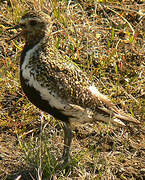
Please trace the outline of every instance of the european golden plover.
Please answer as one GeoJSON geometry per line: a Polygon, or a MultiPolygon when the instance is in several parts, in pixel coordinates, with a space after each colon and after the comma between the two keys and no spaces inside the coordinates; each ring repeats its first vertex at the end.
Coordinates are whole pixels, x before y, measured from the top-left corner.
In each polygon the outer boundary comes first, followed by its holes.
{"type": "Polygon", "coordinates": [[[25,45],[22,52],[20,62],[20,77],[21,85],[25,94],[32,103],[43,111],[47,112],[57,119],[61,120],[64,125],[64,147],[63,156],[64,163],[67,163],[69,159],[69,152],[72,139],[72,124],[77,122],[82,123],[96,121],[112,122],[120,126],[125,126],[125,121],[130,122],[139,123],[137,120],[116,107],[107,97],[100,93],[93,83],[93,82],[89,80],[88,75],[75,65],[68,60],[56,47],[55,43],[51,42],[51,31],[52,23],[50,18],[47,14],[45,17],[43,12],[27,12],[21,19],[18,25],[17,25],[10,29],[14,29],[21,28],[22,30],[21,36],[22,34],[25,39],[25,45]]]}

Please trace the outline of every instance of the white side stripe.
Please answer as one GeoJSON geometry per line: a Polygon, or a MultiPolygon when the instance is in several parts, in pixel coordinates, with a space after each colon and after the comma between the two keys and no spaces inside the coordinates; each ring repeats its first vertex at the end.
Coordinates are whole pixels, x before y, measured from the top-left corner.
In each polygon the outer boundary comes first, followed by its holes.
{"type": "Polygon", "coordinates": [[[22,74],[23,78],[28,80],[28,82],[29,86],[33,87],[38,91],[39,91],[42,98],[43,99],[48,101],[51,106],[57,108],[57,109],[61,109],[63,110],[65,106],[66,105],[60,102],[62,101],[59,97],[58,98],[56,94],[52,92],[50,94],[50,92],[46,87],[42,87],[40,83],[36,79],[36,77],[34,81],[35,71],[33,76],[32,74],[31,76],[31,67],[28,67],[29,61],[32,57],[35,52],[39,47],[41,45],[41,41],[30,50],[26,53],[26,56],[23,63],[21,68],[22,72],[22,74]]]}

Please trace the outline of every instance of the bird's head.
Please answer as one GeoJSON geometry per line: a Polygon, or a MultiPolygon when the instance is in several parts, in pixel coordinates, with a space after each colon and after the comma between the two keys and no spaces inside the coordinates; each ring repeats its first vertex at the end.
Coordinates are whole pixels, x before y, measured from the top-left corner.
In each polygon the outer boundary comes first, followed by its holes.
{"type": "Polygon", "coordinates": [[[51,28],[52,24],[50,16],[42,12],[27,12],[26,14],[22,16],[18,24],[13,27],[8,29],[9,30],[13,29],[17,29],[21,28],[21,30],[22,30],[20,34],[25,38],[26,42],[28,42],[42,39],[43,37],[51,31],[51,28]]]}

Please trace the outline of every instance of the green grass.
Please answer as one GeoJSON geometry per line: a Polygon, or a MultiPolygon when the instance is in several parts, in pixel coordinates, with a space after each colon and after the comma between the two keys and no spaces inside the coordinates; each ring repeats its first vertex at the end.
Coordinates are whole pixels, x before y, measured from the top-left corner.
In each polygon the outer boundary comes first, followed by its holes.
{"type": "Polygon", "coordinates": [[[134,1],[106,1],[106,3],[99,1],[82,0],[78,1],[57,0],[49,2],[32,0],[26,1],[14,0],[6,3],[0,2],[0,106],[0,179],[13,179],[21,175],[21,179],[49,179],[53,178],[58,179],[88,179],[92,180],[109,179],[120,179],[125,180],[144,179],[145,155],[144,151],[145,145],[144,139],[145,123],[145,97],[144,86],[145,82],[144,41],[145,36],[142,13],[143,13],[143,5],[141,0],[136,5],[134,1]],[[31,7],[37,10],[45,10],[51,15],[56,25],[53,30],[55,33],[53,34],[57,48],[65,50],[66,56],[69,56],[68,60],[71,60],[90,75],[90,79],[94,80],[100,91],[109,96],[112,100],[115,103],[125,111],[130,113],[140,121],[141,125],[137,126],[132,124],[126,128],[118,128],[110,124],[105,124],[97,122],[93,124],[87,124],[75,127],[73,132],[72,155],[70,168],[66,174],[63,169],[59,171],[56,167],[60,164],[57,160],[61,157],[63,146],[63,131],[61,127],[61,123],[48,115],[43,113],[29,102],[22,91],[19,82],[19,57],[24,44],[23,39],[19,38],[9,41],[13,37],[18,33],[15,30],[10,32],[5,30],[18,22],[22,15],[31,7]]]}

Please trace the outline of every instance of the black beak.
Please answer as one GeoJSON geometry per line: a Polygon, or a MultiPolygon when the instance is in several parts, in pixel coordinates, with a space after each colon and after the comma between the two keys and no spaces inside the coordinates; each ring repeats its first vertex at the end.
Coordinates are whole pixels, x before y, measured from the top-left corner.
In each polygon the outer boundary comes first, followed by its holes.
{"type": "MultiPolygon", "coordinates": [[[[8,30],[18,29],[22,27],[21,26],[19,23],[18,25],[16,25],[12,27],[7,29],[8,30]]],[[[21,32],[19,33],[15,36],[10,39],[7,40],[7,42],[11,41],[11,40],[15,39],[21,35],[23,33],[21,32]]]]}
{"type": "Polygon", "coordinates": [[[18,29],[22,26],[19,24],[16,25],[12,27],[7,29],[8,30],[18,29]]]}

